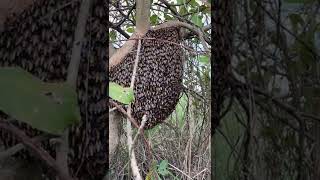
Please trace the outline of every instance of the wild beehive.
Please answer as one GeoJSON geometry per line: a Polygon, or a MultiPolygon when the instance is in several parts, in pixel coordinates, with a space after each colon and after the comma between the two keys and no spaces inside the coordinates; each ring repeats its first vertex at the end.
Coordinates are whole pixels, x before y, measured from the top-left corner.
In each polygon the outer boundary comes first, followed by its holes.
{"type": "MultiPolygon", "coordinates": [[[[147,122],[144,129],[149,129],[162,122],[172,113],[179,99],[179,95],[182,90],[183,60],[183,51],[180,45],[180,28],[176,27],[170,27],[154,30],[149,30],[144,37],[142,37],[140,54],[136,77],[135,79],[134,92],[135,99],[132,105],[132,114],[135,120],[140,124],[144,113],[147,117],[147,122]]],[[[123,61],[111,69],[109,73],[109,80],[126,87],[130,86],[131,79],[137,48],[137,42],[133,49],[133,51],[126,55],[123,61]]]]}
{"type": "MultiPolygon", "coordinates": [[[[78,102],[80,107],[81,115],[81,123],[72,127],[69,136],[70,149],[69,158],[69,167],[72,175],[82,179],[101,179],[105,175],[108,161],[107,156],[107,140],[108,136],[107,131],[107,120],[101,117],[107,114],[107,96],[106,92],[107,80],[107,72],[104,67],[107,62],[107,30],[106,26],[107,14],[107,10],[103,1],[95,0],[87,23],[84,43],[82,49],[77,85],[78,102]]],[[[75,28],[77,23],[80,1],[52,0],[36,0],[32,6],[28,8],[20,14],[7,20],[5,27],[0,36],[0,66],[19,66],[46,82],[61,82],[66,80],[68,67],[71,55],[75,28]]],[[[16,144],[17,140],[9,133],[1,129],[0,138],[7,147],[16,144]]],[[[26,132],[26,134],[32,137],[41,133],[24,123],[14,122],[15,125],[26,132]]],[[[50,146],[44,145],[45,149],[54,153],[54,149],[50,146]]],[[[8,117],[5,114],[0,112],[0,118],[4,119],[8,117]]]]}

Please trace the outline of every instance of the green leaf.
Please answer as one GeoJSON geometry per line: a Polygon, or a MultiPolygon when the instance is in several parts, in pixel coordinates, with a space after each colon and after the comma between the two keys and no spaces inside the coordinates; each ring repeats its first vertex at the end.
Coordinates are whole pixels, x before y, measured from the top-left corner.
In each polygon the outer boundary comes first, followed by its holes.
{"type": "Polygon", "coordinates": [[[203,55],[199,56],[199,59],[198,59],[200,63],[207,64],[209,64],[209,57],[208,56],[204,56],[203,55]]]}
{"type": "Polygon", "coordinates": [[[175,124],[177,121],[179,126],[179,127],[183,127],[183,126],[185,122],[186,111],[188,100],[187,96],[185,95],[187,94],[183,94],[179,100],[178,104],[176,106],[175,110],[176,116],[172,116],[175,118],[171,118],[171,121],[175,124]]]}
{"type": "Polygon", "coordinates": [[[301,16],[300,14],[293,13],[289,15],[289,18],[293,27],[294,32],[297,32],[299,23],[301,26],[304,26],[304,21],[301,16]]]}
{"type": "Polygon", "coordinates": [[[113,30],[111,30],[109,34],[109,37],[111,41],[114,41],[116,38],[116,32],[113,30]]]}
{"type": "Polygon", "coordinates": [[[188,3],[193,7],[198,7],[199,5],[200,4],[195,1],[197,0],[192,0],[188,3]]]}
{"type": "Polygon", "coordinates": [[[179,9],[179,14],[182,16],[188,13],[188,12],[185,6],[181,6],[179,9]]]}
{"type": "Polygon", "coordinates": [[[154,25],[158,24],[158,19],[159,19],[157,15],[156,16],[155,14],[151,16],[150,19],[151,24],[154,25]]]}
{"type": "Polygon", "coordinates": [[[203,27],[202,19],[200,18],[198,14],[193,14],[195,15],[192,15],[191,21],[196,25],[200,27],[203,27]]]}
{"type": "Polygon", "coordinates": [[[0,82],[1,86],[0,91],[0,110],[1,110],[15,119],[27,123],[33,127],[46,132],[54,134],[61,134],[65,128],[75,123],[80,121],[80,113],[76,94],[68,84],[64,83],[45,83],[31,74],[20,68],[10,67],[3,68],[0,68],[0,82]]]}
{"type": "Polygon", "coordinates": [[[177,0],[177,4],[180,4],[178,5],[183,4],[185,3],[185,0],[177,0]]]}
{"type": "Polygon", "coordinates": [[[129,33],[133,33],[135,31],[133,27],[129,27],[125,30],[129,33]]]}
{"type": "Polygon", "coordinates": [[[157,170],[159,174],[160,174],[164,176],[169,175],[168,166],[168,161],[166,160],[162,160],[158,167],[158,170],[157,170]]]}
{"type": "Polygon", "coordinates": [[[132,89],[130,88],[125,88],[113,82],[110,82],[109,85],[109,97],[110,97],[115,100],[119,101],[121,103],[126,104],[130,104],[134,99],[134,94],[132,89]]]}

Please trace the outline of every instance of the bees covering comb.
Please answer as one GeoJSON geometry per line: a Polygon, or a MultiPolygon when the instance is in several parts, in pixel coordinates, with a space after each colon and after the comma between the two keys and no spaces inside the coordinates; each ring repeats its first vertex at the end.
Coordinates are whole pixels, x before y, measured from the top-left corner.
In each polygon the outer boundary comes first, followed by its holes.
{"type": "MultiPolygon", "coordinates": [[[[180,28],[174,27],[169,27],[156,30],[149,30],[143,38],[141,42],[141,47],[137,71],[134,88],[134,95],[135,99],[132,105],[132,114],[134,119],[137,120],[139,125],[140,125],[144,113],[147,117],[147,121],[144,128],[149,129],[162,122],[174,111],[175,107],[178,102],[180,93],[182,90],[183,62],[183,51],[180,45],[180,28]]],[[[130,85],[137,48],[137,42],[133,49],[135,49],[127,55],[122,62],[118,64],[109,71],[109,80],[117,83],[125,87],[129,87],[130,85]]]]}
{"type": "MultiPolygon", "coordinates": [[[[103,118],[107,113],[107,71],[104,67],[108,60],[107,47],[108,49],[106,24],[107,16],[107,10],[103,1],[99,0],[95,0],[90,13],[86,28],[86,32],[82,49],[77,85],[78,103],[80,107],[81,115],[81,123],[73,126],[70,130],[69,138],[70,150],[68,163],[71,174],[80,179],[101,179],[106,173],[108,160],[107,141],[108,137],[107,130],[107,120],[103,118]]],[[[68,67],[71,57],[74,33],[77,22],[80,5],[80,1],[58,0],[36,0],[33,5],[29,7],[20,14],[8,19],[0,36],[0,67],[7,66],[19,66],[46,82],[62,82],[66,80],[68,67]]],[[[0,130],[0,141],[3,141],[6,147],[12,146],[18,143],[14,136],[7,132],[0,130]]],[[[21,122],[14,122],[14,124],[25,132],[28,136],[32,137],[42,133],[21,122]]],[[[42,145],[54,155],[54,148],[49,146],[47,142],[42,145]]],[[[0,111],[0,118],[5,119],[9,117],[0,111]]]]}

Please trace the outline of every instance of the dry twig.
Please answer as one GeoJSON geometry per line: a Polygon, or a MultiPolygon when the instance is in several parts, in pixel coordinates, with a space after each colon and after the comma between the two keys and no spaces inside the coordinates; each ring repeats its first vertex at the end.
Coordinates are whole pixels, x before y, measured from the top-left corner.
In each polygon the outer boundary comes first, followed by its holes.
{"type": "MultiPolygon", "coordinates": [[[[133,172],[134,179],[137,180],[142,180],[142,178],[139,172],[139,170],[136,159],[134,151],[132,149],[133,145],[132,134],[131,123],[128,119],[127,122],[127,137],[130,161],[131,161],[131,168],[133,172]]],[[[141,46],[141,40],[139,40],[138,43],[138,48],[134,66],[132,77],[131,81],[130,88],[134,89],[134,84],[137,70],[139,59],[139,54],[141,46]]],[[[129,104],[129,106],[127,109],[127,113],[131,118],[131,107],[129,104]]]]}

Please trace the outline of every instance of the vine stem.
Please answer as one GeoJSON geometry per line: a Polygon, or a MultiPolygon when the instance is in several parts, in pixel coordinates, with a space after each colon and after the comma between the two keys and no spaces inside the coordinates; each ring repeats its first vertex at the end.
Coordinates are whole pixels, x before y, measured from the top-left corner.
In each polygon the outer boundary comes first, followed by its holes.
{"type": "MultiPolygon", "coordinates": [[[[127,119],[127,141],[129,153],[131,167],[133,174],[135,180],[142,180],[142,178],[139,172],[139,168],[138,167],[137,162],[134,151],[133,150],[132,151],[133,147],[132,130],[131,123],[129,119],[127,119]]],[[[139,60],[139,55],[141,47],[141,40],[138,40],[138,47],[135,62],[131,79],[130,88],[133,89],[134,89],[134,84],[137,71],[138,64],[139,60]]],[[[127,113],[131,118],[131,105],[129,105],[127,109],[127,113]]]]}

